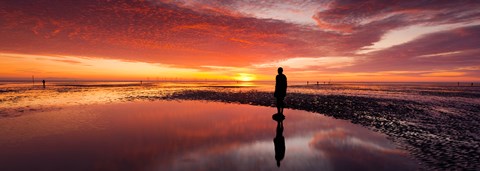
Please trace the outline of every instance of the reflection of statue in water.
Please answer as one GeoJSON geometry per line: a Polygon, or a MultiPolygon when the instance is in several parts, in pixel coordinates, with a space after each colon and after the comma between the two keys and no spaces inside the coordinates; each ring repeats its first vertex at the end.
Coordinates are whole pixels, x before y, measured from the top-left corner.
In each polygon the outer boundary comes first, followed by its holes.
{"type": "Polygon", "coordinates": [[[286,95],[287,85],[287,78],[283,73],[283,69],[284,68],[280,67],[278,69],[278,74],[276,77],[276,82],[274,96],[276,99],[277,113],[283,113],[283,109],[285,106],[284,99],[286,95]]]}
{"type": "Polygon", "coordinates": [[[283,131],[284,129],[283,125],[283,121],[285,118],[286,117],[282,114],[274,114],[271,118],[278,122],[277,123],[276,131],[276,135],[273,141],[274,141],[275,156],[276,162],[278,167],[280,167],[280,161],[284,159],[286,146],[285,145],[285,139],[283,135],[283,131]]]}

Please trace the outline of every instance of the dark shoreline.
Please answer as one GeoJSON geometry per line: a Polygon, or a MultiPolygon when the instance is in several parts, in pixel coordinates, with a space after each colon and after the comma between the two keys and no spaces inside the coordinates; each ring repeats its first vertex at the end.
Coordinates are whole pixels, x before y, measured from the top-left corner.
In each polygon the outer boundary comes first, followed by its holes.
{"type": "MultiPolygon", "coordinates": [[[[461,116],[448,113],[434,113],[430,103],[405,100],[338,95],[320,95],[296,93],[289,93],[286,99],[287,108],[303,110],[327,115],[340,119],[348,120],[353,123],[362,125],[370,129],[384,133],[392,140],[407,150],[429,170],[478,170],[480,166],[480,139],[476,133],[480,125],[480,116],[477,111],[480,107],[476,105],[466,106],[462,105],[463,112],[461,116]]],[[[272,93],[252,90],[235,92],[206,90],[184,90],[162,97],[137,97],[141,99],[154,100],[158,99],[171,100],[203,100],[230,103],[237,103],[264,106],[274,106],[272,93]]],[[[456,104],[444,104],[448,106],[456,104]]]]}

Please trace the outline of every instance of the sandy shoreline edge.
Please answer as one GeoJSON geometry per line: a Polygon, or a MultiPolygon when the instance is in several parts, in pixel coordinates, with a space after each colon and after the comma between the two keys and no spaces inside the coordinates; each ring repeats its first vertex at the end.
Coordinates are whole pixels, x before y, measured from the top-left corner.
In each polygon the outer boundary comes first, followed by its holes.
{"type": "MultiPolygon", "coordinates": [[[[466,106],[464,115],[441,115],[431,112],[431,108],[428,103],[408,100],[404,100],[337,95],[322,95],[295,93],[289,93],[286,99],[287,108],[302,110],[323,114],[339,119],[349,120],[353,123],[362,125],[370,129],[384,133],[392,140],[407,150],[427,168],[438,169],[450,169],[473,170],[478,169],[480,158],[479,136],[475,133],[480,124],[480,117],[475,111],[477,106],[466,106]]],[[[210,90],[186,90],[175,92],[166,96],[160,96],[156,97],[148,96],[139,96],[134,99],[154,100],[203,100],[230,103],[235,103],[265,106],[273,106],[273,94],[269,92],[255,91],[243,91],[222,92],[210,90]]]]}

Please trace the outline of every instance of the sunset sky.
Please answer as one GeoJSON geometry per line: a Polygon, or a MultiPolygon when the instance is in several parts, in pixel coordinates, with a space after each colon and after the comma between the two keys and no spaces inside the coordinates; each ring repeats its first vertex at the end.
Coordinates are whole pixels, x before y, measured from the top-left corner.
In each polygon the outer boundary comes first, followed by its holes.
{"type": "Polygon", "coordinates": [[[370,0],[360,1],[338,0],[307,0],[303,1],[277,0],[256,1],[250,0],[139,0],[135,1],[113,0],[0,0],[0,80],[31,79],[32,75],[40,79],[115,80],[173,79],[194,80],[274,80],[277,67],[282,66],[289,80],[302,81],[480,81],[480,0],[370,0]]]}

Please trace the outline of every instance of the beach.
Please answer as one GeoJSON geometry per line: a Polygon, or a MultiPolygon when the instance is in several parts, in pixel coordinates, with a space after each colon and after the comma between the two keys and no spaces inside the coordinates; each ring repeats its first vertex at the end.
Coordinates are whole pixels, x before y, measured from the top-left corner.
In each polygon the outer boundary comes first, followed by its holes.
{"type": "MultiPolygon", "coordinates": [[[[76,138],[81,142],[95,146],[105,143],[120,146],[126,137],[145,138],[140,142],[125,142],[124,147],[139,146],[137,150],[129,152],[125,160],[133,163],[125,168],[145,170],[153,170],[163,167],[176,170],[189,170],[193,167],[200,167],[198,159],[169,160],[175,157],[153,145],[160,139],[171,139],[175,142],[209,142],[224,138],[232,140],[225,145],[204,151],[188,153],[196,158],[204,152],[219,158],[229,155],[228,162],[232,165],[205,164],[212,161],[200,161],[211,168],[205,170],[220,170],[224,168],[272,170],[276,168],[272,140],[275,135],[275,123],[270,116],[276,112],[274,107],[273,88],[271,83],[247,83],[213,82],[196,83],[190,82],[180,83],[148,82],[140,84],[135,82],[106,82],[64,83],[60,82],[49,85],[45,88],[24,83],[1,83],[0,88],[0,120],[2,128],[0,133],[3,145],[22,146],[34,149],[32,144],[40,140],[49,145],[58,139],[65,139],[67,145],[70,138],[76,138]],[[242,149],[237,145],[246,143],[251,145],[242,148],[268,149],[262,157],[255,158],[271,165],[252,164],[260,161],[243,161],[239,159],[249,155],[258,156],[248,152],[230,151],[242,149]],[[183,116],[180,125],[193,127],[183,129],[168,123],[171,127],[165,129],[165,122],[176,117],[176,113],[183,116]],[[101,136],[91,137],[86,136],[93,130],[108,130],[105,135],[116,136],[96,141],[101,136]],[[211,128],[208,123],[234,125],[241,126],[242,130],[222,128],[211,128]],[[210,108],[219,109],[213,114],[193,114],[194,111],[203,111],[210,108]],[[162,162],[141,163],[146,155],[162,162]],[[216,130],[211,133],[197,132],[205,127],[216,130]],[[174,165],[186,161],[194,160],[190,165],[174,165]],[[112,120],[123,126],[112,127],[112,120]],[[241,143],[233,141],[236,136],[244,141],[241,143]],[[232,158],[231,153],[243,154],[232,158]],[[228,121],[217,120],[228,116],[228,121]],[[176,130],[167,135],[166,130],[176,130]],[[252,141],[261,141],[253,146],[252,141]],[[241,162],[245,167],[237,167],[241,162]],[[229,110],[238,107],[243,109],[229,110]],[[164,114],[166,110],[172,114],[164,114]],[[139,159],[131,159],[136,155],[139,159]],[[51,123],[45,120],[57,121],[51,123]],[[226,146],[231,150],[226,152],[226,146]]],[[[322,168],[328,170],[348,170],[352,168],[388,170],[411,170],[416,168],[435,169],[478,169],[480,158],[480,138],[476,130],[480,125],[480,87],[470,86],[457,86],[453,83],[346,83],[311,85],[304,85],[300,83],[289,86],[286,99],[285,142],[287,149],[282,169],[294,168],[306,170],[314,168],[322,168]],[[296,155],[305,157],[310,162],[312,156],[320,161],[331,161],[322,164],[302,163],[294,159],[296,155]],[[318,150],[325,154],[321,160],[310,152],[318,150]],[[373,165],[380,158],[385,158],[384,167],[373,165]],[[334,151],[337,146],[341,149],[352,147],[351,151],[334,151]],[[301,134],[303,145],[298,145],[296,138],[301,134]],[[367,156],[371,156],[370,160],[360,161],[355,160],[367,156]],[[301,152],[289,152],[291,148],[305,150],[301,152]],[[293,124],[310,126],[307,128],[292,126],[293,124]],[[316,138],[323,138],[320,144],[315,142],[316,138]],[[319,119],[305,119],[309,117],[323,117],[319,119]],[[358,155],[350,156],[343,156],[354,152],[358,155]],[[351,163],[342,167],[341,162],[351,163]],[[341,129],[340,133],[331,130],[341,129]]],[[[116,158],[112,161],[101,164],[97,169],[106,170],[120,170],[116,158]]],[[[79,147],[74,144],[64,146],[58,156],[78,154],[68,151],[79,147]]],[[[20,152],[11,148],[10,155],[17,153],[17,159],[35,160],[32,156],[20,152]]],[[[96,161],[87,156],[103,157],[93,153],[79,155],[86,157],[82,161],[96,161]]],[[[186,150],[195,145],[180,145],[177,150],[186,150]]],[[[57,168],[68,168],[68,163],[57,168]]],[[[105,160],[113,158],[104,155],[105,160]]],[[[3,159],[7,159],[6,155],[1,155],[3,159]]],[[[178,152],[184,155],[188,152],[178,152]]]]}

